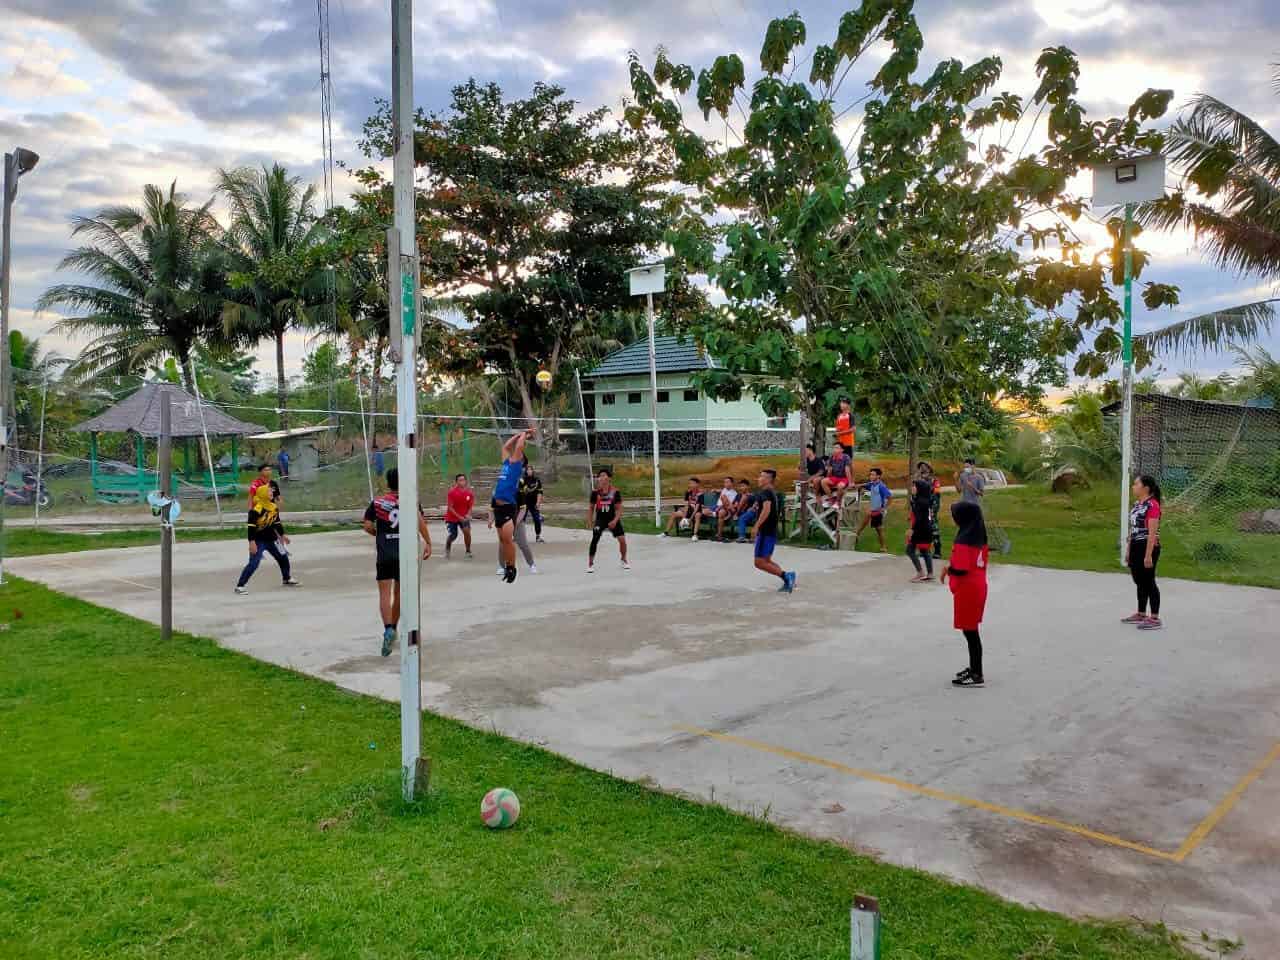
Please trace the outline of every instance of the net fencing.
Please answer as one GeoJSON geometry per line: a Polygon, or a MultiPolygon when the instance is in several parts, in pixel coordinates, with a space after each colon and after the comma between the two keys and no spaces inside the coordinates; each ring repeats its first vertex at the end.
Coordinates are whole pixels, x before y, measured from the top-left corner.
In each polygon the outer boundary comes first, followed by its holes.
{"type": "Polygon", "coordinates": [[[1206,567],[1229,571],[1256,563],[1274,563],[1280,552],[1280,410],[1260,405],[1207,401],[1155,394],[1138,394],[1133,403],[1132,468],[1134,476],[1147,475],[1156,480],[1162,491],[1161,551],[1166,557],[1172,554],[1206,567]]]}

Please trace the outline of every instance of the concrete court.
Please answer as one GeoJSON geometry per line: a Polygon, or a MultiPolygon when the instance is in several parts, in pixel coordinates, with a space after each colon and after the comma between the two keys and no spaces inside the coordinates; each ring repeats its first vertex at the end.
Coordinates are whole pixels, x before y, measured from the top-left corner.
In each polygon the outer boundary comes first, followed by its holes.
{"type": "MultiPolygon", "coordinates": [[[[1165,580],[1165,631],[1141,634],[1116,622],[1134,608],[1128,576],[1005,566],[993,567],[985,630],[987,689],[953,690],[948,679],[965,661],[963,640],[950,627],[950,597],[939,585],[910,586],[905,558],[780,548],[778,559],[800,572],[794,596],[776,595],[776,582],[752,570],[750,547],[631,536],[632,571],[620,571],[611,539],[603,540],[596,574],[584,575],[585,532],[547,528],[540,573],[505,586],[494,574],[492,534],[479,527],[476,560],[428,560],[424,574],[427,636],[424,697],[430,708],[546,747],[593,767],[753,812],[798,830],[985,887],[1009,898],[1077,915],[1144,918],[1185,931],[1245,939],[1244,957],[1280,957],[1280,594],[1269,590],[1165,580]]],[[[268,557],[249,588],[285,605],[265,607],[231,593],[245,550],[243,542],[177,543],[175,623],[257,657],[391,700],[398,696],[398,656],[380,658],[370,538],[355,531],[297,536],[291,548],[302,587],[285,595],[268,557]]],[[[11,560],[11,572],[152,621],[158,621],[158,550],[131,548],[11,560]]]]}

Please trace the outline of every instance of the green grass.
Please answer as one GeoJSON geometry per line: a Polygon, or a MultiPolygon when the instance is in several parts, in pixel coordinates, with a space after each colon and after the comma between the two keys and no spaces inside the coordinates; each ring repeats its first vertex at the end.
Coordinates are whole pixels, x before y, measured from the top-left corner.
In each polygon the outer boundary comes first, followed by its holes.
{"type": "MultiPolygon", "coordinates": [[[[989,491],[982,506],[993,535],[1003,532],[1010,542],[1010,552],[1002,554],[992,542],[992,561],[1062,569],[1123,572],[1117,557],[1119,496],[1115,489],[1078,491],[1073,494],[1055,494],[1039,484],[1024,487],[989,491]]],[[[1243,533],[1232,528],[1230,510],[1218,518],[1206,510],[1190,513],[1171,509],[1161,527],[1162,551],[1158,572],[1164,577],[1280,588],[1280,534],[1243,533]]],[[[903,553],[906,533],[906,510],[903,497],[895,497],[885,525],[885,542],[890,552],[903,553]]],[[[632,510],[626,517],[627,530],[638,533],[655,533],[650,510],[632,510]]],[[[955,529],[948,515],[954,495],[943,495],[943,552],[955,529]]],[[[866,529],[858,543],[861,550],[878,549],[874,531],[866,529]]],[[[816,534],[806,543],[786,539],[782,546],[825,546],[830,542],[816,534]]],[[[572,515],[552,522],[580,527],[583,521],[572,515]]]]}
{"type": "MultiPolygon", "coordinates": [[[[4,548],[6,557],[28,556],[111,548],[159,545],[160,532],[158,524],[149,528],[133,528],[109,530],[101,533],[86,533],[64,532],[26,527],[9,527],[4,532],[4,548]]],[[[229,523],[226,528],[182,528],[179,520],[177,538],[182,542],[243,539],[246,533],[240,523],[229,523]]],[[[353,524],[318,524],[306,526],[290,525],[290,534],[318,533],[356,529],[353,524]]]]}
{"type": "Polygon", "coordinates": [[[408,806],[398,799],[398,706],[358,696],[180,634],[163,646],[154,627],[14,578],[2,590],[5,628],[0,636],[0,955],[9,958],[505,958],[847,958],[848,908],[855,892],[878,895],[886,921],[886,958],[926,960],[1004,958],[1170,960],[1189,956],[1163,931],[1070,920],[780,831],[763,822],[654,792],[583,769],[551,754],[435,717],[425,719],[425,745],[437,764],[430,798],[408,806]],[[478,821],[479,797],[497,784],[517,790],[524,816],[511,832],[487,832],[478,821]]]}

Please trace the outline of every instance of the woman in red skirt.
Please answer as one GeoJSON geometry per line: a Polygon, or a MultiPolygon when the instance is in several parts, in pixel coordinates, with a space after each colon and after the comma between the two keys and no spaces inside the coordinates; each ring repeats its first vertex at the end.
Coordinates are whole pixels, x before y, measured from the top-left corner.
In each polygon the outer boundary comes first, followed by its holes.
{"type": "Polygon", "coordinates": [[[986,531],[981,508],[975,503],[959,501],[951,505],[951,515],[958,528],[949,563],[942,569],[940,581],[946,583],[949,575],[954,607],[954,627],[964,633],[968,646],[970,666],[959,672],[952,681],[953,685],[963,687],[980,687],[984,685],[982,650],[979,627],[982,620],[988,591],[987,570],[989,551],[986,531]]]}

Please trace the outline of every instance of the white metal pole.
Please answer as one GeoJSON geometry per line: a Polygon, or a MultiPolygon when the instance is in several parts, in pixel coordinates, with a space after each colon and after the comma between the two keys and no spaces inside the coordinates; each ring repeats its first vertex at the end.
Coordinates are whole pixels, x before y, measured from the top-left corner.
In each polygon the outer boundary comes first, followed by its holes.
{"type": "Polygon", "coordinates": [[[651,384],[650,399],[652,430],[652,452],[654,476],[654,522],[656,527],[661,527],[661,491],[658,420],[657,413],[656,343],[655,338],[655,319],[652,293],[646,294],[650,377],[651,384]]]}
{"type": "MultiPolygon", "coordinates": [[[[201,423],[203,440],[211,488],[214,498],[219,527],[223,527],[223,519],[214,466],[203,408],[203,404],[198,384],[196,369],[194,365],[194,358],[189,358],[189,368],[199,416],[201,423]]],[[[232,465],[232,476],[238,479],[239,475],[239,463],[235,461],[232,465]]],[[[234,459],[238,458],[239,453],[237,448],[234,459]]]]}
{"type": "Polygon", "coordinates": [[[7,482],[10,463],[8,445],[14,438],[9,436],[9,422],[14,413],[10,404],[11,380],[9,345],[9,320],[12,204],[17,187],[18,170],[16,153],[4,153],[3,186],[3,224],[0,228],[0,345],[0,584],[4,583],[3,568],[5,547],[4,532],[4,506],[3,487],[7,482]]]}
{"type": "Polygon", "coordinates": [[[401,607],[398,629],[401,655],[401,709],[402,787],[404,799],[412,800],[427,788],[427,768],[421,756],[420,593],[417,524],[418,506],[416,385],[416,335],[419,298],[418,261],[415,233],[413,130],[414,125],[412,35],[413,0],[394,0],[392,41],[394,162],[393,167],[394,227],[399,236],[398,275],[390,278],[399,289],[399,298],[389,297],[392,324],[400,323],[404,339],[397,367],[397,421],[401,548],[399,552],[401,607]]]}
{"type": "Polygon", "coordinates": [[[37,463],[35,489],[35,503],[34,526],[38,528],[40,516],[40,504],[42,489],[43,444],[47,399],[48,376],[46,375],[42,382],[41,407],[37,456],[37,463]]]}
{"type": "MultiPolygon", "coordinates": [[[[363,403],[362,378],[357,374],[356,381],[360,412],[360,419],[362,430],[362,436],[369,497],[371,502],[374,498],[374,491],[371,466],[371,453],[365,417],[365,412],[363,403]]],[[[376,422],[375,424],[375,440],[376,438],[376,422]]]]}
{"type": "Polygon", "coordinates": [[[1133,380],[1132,333],[1132,265],[1131,230],[1133,219],[1133,204],[1126,204],[1123,237],[1124,263],[1124,294],[1122,398],[1120,504],[1119,525],[1120,529],[1119,544],[1120,564],[1127,565],[1126,549],[1128,534],[1131,471],[1133,380]]]}
{"type": "Polygon", "coordinates": [[[588,426],[585,414],[585,404],[580,375],[580,371],[575,368],[575,377],[579,399],[581,420],[584,436],[584,443],[588,464],[589,485],[594,489],[594,476],[588,426]]]}

